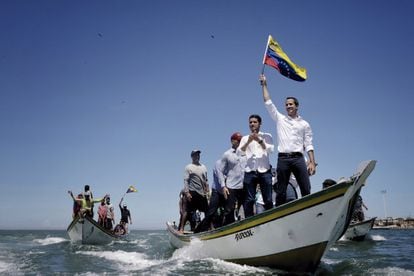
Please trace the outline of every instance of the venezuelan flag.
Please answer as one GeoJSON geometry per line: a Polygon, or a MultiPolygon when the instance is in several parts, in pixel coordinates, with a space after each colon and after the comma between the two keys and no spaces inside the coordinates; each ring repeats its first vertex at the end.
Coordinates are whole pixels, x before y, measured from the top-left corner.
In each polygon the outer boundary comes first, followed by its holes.
{"type": "Polygon", "coordinates": [[[133,186],[131,185],[126,192],[127,193],[137,192],[137,189],[133,186]]]}
{"type": "Polygon", "coordinates": [[[273,39],[271,35],[269,35],[268,42],[263,63],[276,69],[284,76],[297,81],[306,81],[307,77],[306,69],[298,66],[290,60],[286,53],[284,53],[280,45],[273,39]]]}

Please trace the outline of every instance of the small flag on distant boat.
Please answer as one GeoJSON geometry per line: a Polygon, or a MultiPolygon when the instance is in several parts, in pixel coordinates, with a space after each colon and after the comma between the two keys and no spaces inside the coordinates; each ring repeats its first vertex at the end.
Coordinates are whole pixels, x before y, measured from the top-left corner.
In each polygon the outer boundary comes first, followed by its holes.
{"type": "Polygon", "coordinates": [[[284,52],[279,44],[273,39],[271,35],[269,35],[265,53],[263,61],[263,64],[270,66],[276,69],[284,76],[297,81],[305,81],[307,78],[307,74],[306,69],[299,66],[292,62],[285,52],[284,52]]]}
{"type": "Polygon", "coordinates": [[[127,193],[137,192],[137,189],[133,186],[131,185],[126,192],[127,193]]]}

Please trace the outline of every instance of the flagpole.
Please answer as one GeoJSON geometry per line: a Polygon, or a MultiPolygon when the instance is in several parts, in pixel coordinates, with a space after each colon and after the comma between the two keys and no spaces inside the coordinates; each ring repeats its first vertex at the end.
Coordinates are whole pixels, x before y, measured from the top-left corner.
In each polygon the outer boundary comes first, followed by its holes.
{"type": "Polygon", "coordinates": [[[262,63],[263,63],[262,71],[261,74],[264,74],[265,65],[265,61],[267,53],[268,46],[270,42],[271,36],[270,34],[268,37],[268,39],[265,50],[262,63]]]}

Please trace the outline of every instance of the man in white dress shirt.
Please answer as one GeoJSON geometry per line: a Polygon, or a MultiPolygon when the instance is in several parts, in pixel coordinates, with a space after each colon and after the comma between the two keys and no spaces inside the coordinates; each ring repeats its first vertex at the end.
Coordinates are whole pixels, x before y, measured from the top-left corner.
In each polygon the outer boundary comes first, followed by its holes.
{"type": "Polygon", "coordinates": [[[311,190],[309,176],[315,174],[316,168],[316,164],[314,156],[314,148],[312,142],[313,135],[310,125],[302,117],[298,115],[298,108],[299,104],[297,99],[293,97],[287,97],[285,104],[287,116],[280,113],[271,100],[268,90],[265,76],[261,75],[259,80],[262,87],[263,97],[265,103],[265,107],[276,124],[278,144],[278,156],[277,169],[276,206],[286,203],[286,191],[289,181],[291,173],[294,175],[300,188],[302,197],[309,194],[311,190]],[[304,155],[306,151],[308,155],[308,163],[306,163],[304,155]]]}
{"type": "Polygon", "coordinates": [[[243,184],[245,193],[244,210],[245,216],[246,218],[254,215],[253,208],[255,201],[256,189],[258,183],[261,189],[265,208],[267,210],[273,208],[272,193],[272,179],[271,166],[269,160],[269,155],[273,152],[274,148],[272,136],[268,133],[264,133],[260,131],[262,120],[260,116],[255,114],[249,116],[249,127],[251,132],[249,135],[242,137],[239,148],[237,150],[239,154],[246,157],[246,165],[244,171],[244,179],[243,184]]]}

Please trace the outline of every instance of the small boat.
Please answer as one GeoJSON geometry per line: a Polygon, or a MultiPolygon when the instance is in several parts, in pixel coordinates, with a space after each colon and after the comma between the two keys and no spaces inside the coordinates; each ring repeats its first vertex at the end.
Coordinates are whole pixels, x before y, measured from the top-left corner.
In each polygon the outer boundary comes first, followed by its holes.
{"type": "Polygon", "coordinates": [[[76,216],[67,229],[68,234],[72,242],[76,242],[84,244],[99,245],[107,244],[114,241],[119,239],[127,235],[122,235],[120,236],[116,235],[111,231],[109,231],[102,226],[97,223],[96,221],[89,217],[85,217],[81,218],[78,216],[76,216]]]}
{"type": "Polygon", "coordinates": [[[356,241],[363,241],[370,230],[373,228],[376,217],[366,220],[359,222],[351,222],[348,228],[343,237],[344,239],[356,241]]]}
{"type": "Polygon", "coordinates": [[[179,233],[172,223],[167,222],[167,230],[170,242],[174,248],[181,248],[195,242],[201,256],[216,258],[240,264],[254,266],[263,266],[276,268],[291,272],[308,273],[315,272],[324,254],[345,232],[351,220],[352,210],[361,187],[375,167],[376,161],[372,160],[361,163],[356,173],[348,179],[342,179],[335,185],[256,215],[213,230],[200,233],[179,233]]]}

